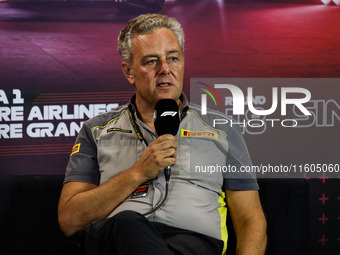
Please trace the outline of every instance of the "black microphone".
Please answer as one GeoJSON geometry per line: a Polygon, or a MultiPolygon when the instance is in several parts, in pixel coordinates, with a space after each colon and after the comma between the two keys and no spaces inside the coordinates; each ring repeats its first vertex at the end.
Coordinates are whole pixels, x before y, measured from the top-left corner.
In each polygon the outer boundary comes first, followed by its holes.
{"type": "MultiPolygon", "coordinates": [[[[156,104],[154,110],[154,124],[157,135],[160,136],[165,134],[169,134],[176,135],[179,129],[180,119],[178,105],[174,99],[160,99],[156,104]]],[[[164,173],[166,182],[169,182],[171,171],[171,167],[169,166],[164,169],[164,173]]]]}

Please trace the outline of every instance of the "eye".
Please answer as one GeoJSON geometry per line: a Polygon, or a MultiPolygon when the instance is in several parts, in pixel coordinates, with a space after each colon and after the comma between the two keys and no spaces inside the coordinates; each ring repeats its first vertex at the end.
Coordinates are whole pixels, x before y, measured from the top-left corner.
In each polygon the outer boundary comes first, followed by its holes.
{"type": "Polygon", "coordinates": [[[169,58],[170,62],[175,62],[179,59],[178,58],[173,56],[174,57],[171,57],[169,58]]]}
{"type": "Polygon", "coordinates": [[[155,65],[157,61],[156,59],[152,59],[145,62],[147,63],[145,64],[150,65],[155,65]]]}

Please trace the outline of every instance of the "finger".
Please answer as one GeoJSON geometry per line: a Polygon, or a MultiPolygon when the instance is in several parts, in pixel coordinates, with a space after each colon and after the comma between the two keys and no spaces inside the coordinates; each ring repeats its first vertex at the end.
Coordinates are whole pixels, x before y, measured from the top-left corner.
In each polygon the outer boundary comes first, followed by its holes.
{"type": "Polygon", "coordinates": [[[160,136],[155,140],[159,140],[157,141],[162,142],[168,140],[177,140],[176,137],[170,134],[165,134],[160,136]]]}
{"type": "Polygon", "coordinates": [[[170,157],[165,160],[165,164],[164,168],[168,166],[171,166],[176,164],[176,158],[174,157],[170,157]]]}
{"type": "Polygon", "coordinates": [[[170,139],[162,140],[161,141],[159,144],[159,149],[164,150],[170,148],[174,148],[176,150],[178,146],[178,143],[176,138],[172,136],[170,139]]]}
{"type": "Polygon", "coordinates": [[[159,155],[160,155],[160,157],[165,159],[168,158],[176,158],[177,155],[176,150],[175,148],[168,148],[170,149],[163,150],[161,151],[159,155]]]}

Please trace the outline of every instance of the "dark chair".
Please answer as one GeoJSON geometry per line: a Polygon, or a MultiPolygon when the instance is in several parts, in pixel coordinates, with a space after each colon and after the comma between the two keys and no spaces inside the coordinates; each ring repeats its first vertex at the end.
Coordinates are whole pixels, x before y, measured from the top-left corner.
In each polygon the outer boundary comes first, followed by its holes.
{"type": "Polygon", "coordinates": [[[57,218],[57,207],[63,181],[63,176],[59,175],[45,175],[41,176],[0,176],[0,248],[0,254],[8,255],[15,254],[53,255],[58,254],[62,245],[68,241],[59,228],[57,218]]]}

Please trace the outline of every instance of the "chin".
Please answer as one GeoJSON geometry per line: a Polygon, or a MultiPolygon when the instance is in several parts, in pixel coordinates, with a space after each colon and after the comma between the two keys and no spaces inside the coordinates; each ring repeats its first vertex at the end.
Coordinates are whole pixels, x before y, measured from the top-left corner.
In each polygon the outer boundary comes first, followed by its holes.
{"type": "Polygon", "coordinates": [[[157,101],[161,99],[172,99],[177,100],[178,98],[176,95],[172,94],[163,94],[165,95],[160,95],[157,97],[157,101]]]}

